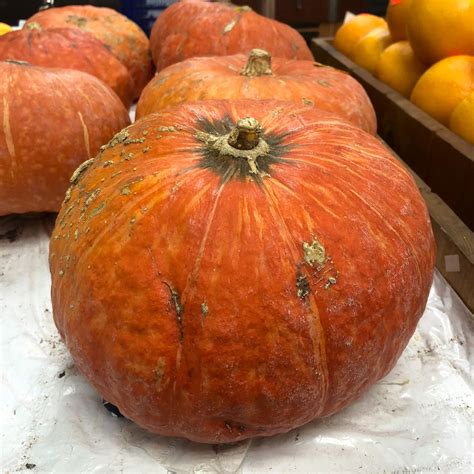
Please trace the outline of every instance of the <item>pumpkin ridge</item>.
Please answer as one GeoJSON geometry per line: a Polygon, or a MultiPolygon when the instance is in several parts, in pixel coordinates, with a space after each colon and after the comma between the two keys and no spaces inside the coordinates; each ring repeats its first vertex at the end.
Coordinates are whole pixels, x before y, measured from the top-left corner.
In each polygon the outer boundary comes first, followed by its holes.
{"type": "MultiPolygon", "coordinates": [[[[186,301],[191,301],[194,297],[197,282],[202,260],[210,232],[216,213],[221,196],[225,186],[228,180],[221,183],[214,199],[210,213],[206,225],[193,266],[187,277],[185,286],[181,294],[181,303],[184,308],[186,301]]],[[[173,397],[172,412],[177,421],[180,417],[181,410],[176,411],[179,406],[180,399],[176,395],[176,389],[180,387],[180,393],[183,385],[181,374],[185,374],[187,369],[180,372],[182,353],[189,346],[189,338],[185,340],[183,337],[177,347],[175,373],[177,374],[175,382],[173,386],[173,397]]],[[[202,372],[199,371],[200,377],[202,377],[202,372]]],[[[196,317],[202,317],[199,313],[196,317]]],[[[184,326],[184,316],[182,322],[184,326]]],[[[193,337],[198,337],[195,333],[193,337]]]]}
{"type": "Polygon", "coordinates": [[[291,257],[295,265],[295,297],[299,297],[307,310],[307,316],[306,320],[308,324],[309,333],[313,346],[314,359],[313,362],[314,366],[322,371],[323,381],[321,382],[322,392],[322,398],[320,402],[320,413],[324,410],[326,401],[329,391],[329,380],[324,329],[321,322],[319,310],[315,299],[312,293],[307,272],[302,269],[305,268],[305,261],[303,256],[300,257],[299,253],[296,249],[300,247],[293,240],[285,220],[279,206],[277,197],[273,191],[271,181],[264,181],[263,188],[268,200],[270,213],[275,223],[279,229],[282,229],[281,234],[291,257]],[[298,294],[299,290],[298,279],[300,275],[308,285],[307,294],[301,295],[298,294]]]}
{"type": "Polygon", "coordinates": [[[409,239],[404,238],[395,228],[395,227],[390,224],[389,220],[385,219],[383,215],[377,208],[375,205],[372,205],[366,201],[357,193],[353,189],[348,189],[348,192],[355,196],[359,200],[364,203],[365,206],[381,220],[390,231],[395,234],[398,239],[403,242],[406,248],[410,250],[411,257],[412,257],[416,266],[417,271],[418,275],[419,285],[421,287],[423,282],[420,265],[418,258],[418,254],[411,243],[409,239]]]}

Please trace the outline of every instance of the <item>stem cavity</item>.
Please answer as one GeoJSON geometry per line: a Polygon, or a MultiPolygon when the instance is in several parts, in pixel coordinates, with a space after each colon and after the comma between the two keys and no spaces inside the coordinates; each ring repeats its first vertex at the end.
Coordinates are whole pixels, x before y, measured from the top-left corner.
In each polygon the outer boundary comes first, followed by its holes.
{"type": "Polygon", "coordinates": [[[234,128],[227,134],[222,136],[218,136],[203,132],[197,132],[196,137],[200,141],[205,143],[208,147],[217,152],[219,156],[229,156],[236,159],[243,159],[247,160],[250,174],[262,177],[269,175],[258,169],[257,160],[260,156],[264,156],[268,154],[270,150],[268,143],[260,136],[262,132],[262,128],[258,121],[250,116],[239,120],[234,128]]]}

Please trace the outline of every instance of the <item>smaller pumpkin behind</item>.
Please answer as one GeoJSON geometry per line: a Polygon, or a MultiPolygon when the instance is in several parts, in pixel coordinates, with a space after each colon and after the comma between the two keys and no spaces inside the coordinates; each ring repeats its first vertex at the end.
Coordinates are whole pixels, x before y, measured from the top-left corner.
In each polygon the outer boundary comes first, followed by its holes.
{"type": "Polygon", "coordinates": [[[26,25],[33,22],[39,24],[45,28],[74,28],[90,34],[103,43],[129,71],[134,81],[134,98],[138,98],[142,89],[151,78],[153,74],[153,66],[150,54],[148,38],[138,25],[113,9],[96,7],[88,5],[72,5],[63,7],[53,8],[41,11],[29,18],[26,25]]]}
{"type": "Polygon", "coordinates": [[[230,3],[189,0],[175,3],[168,7],[157,19],[152,29],[150,40],[150,46],[154,62],[158,71],[172,64],[194,57],[232,55],[242,53],[247,54],[253,47],[267,50],[274,56],[290,59],[301,59],[312,60],[313,56],[302,36],[290,26],[260,15],[247,6],[237,6],[230,3]]]}
{"type": "Polygon", "coordinates": [[[14,213],[59,211],[72,174],[79,165],[97,154],[101,146],[130,122],[127,110],[114,92],[99,79],[78,70],[36,67],[24,62],[14,61],[0,61],[0,158],[0,216],[14,213]]]}
{"type": "Polygon", "coordinates": [[[126,67],[99,41],[92,36],[79,30],[68,28],[58,28],[44,29],[38,24],[32,22],[22,29],[0,37],[0,60],[6,60],[10,59],[24,61],[36,66],[74,69],[88,73],[100,79],[112,88],[120,98],[126,107],[130,107],[133,97],[133,81],[126,67]]]}
{"type": "Polygon", "coordinates": [[[310,61],[272,58],[268,51],[253,49],[248,57],[242,54],[232,56],[192,58],[164,69],[153,78],[143,91],[137,106],[137,118],[183,102],[214,99],[272,99],[296,102],[308,105],[314,105],[321,109],[335,113],[355,125],[372,134],[376,134],[376,116],[369,98],[360,84],[349,75],[338,70],[310,61]]]}

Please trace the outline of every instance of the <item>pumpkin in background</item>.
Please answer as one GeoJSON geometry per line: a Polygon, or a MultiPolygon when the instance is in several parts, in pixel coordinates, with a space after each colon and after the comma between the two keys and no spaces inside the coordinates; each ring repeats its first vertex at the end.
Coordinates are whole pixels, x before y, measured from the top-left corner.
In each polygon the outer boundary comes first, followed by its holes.
{"type": "Polygon", "coordinates": [[[151,32],[150,43],[153,59],[158,71],[170,65],[192,57],[211,56],[223,56],[241,53],[248,54],[252,48],[266,49],[275,57],[312,60],[313,56],[301,35],[295,30],[284,24],[257,14],[248,7],[238,7],[230,4],[218,3],[209,3],[195,0],[187,2],[178,2],[166,8],[156,21],[151,32]]]}
{"type": "Polygon", "coordinates": [[[359,14],[350,19],[341,26],[337,31],[333,43],[334,47],[345,55],[351,58],[356,44],[367,34],[376,28],[387,28],[387,23],[383,18],[369,14],[359,14]]]}
{"type": "Polygon", "coordinates": [[[0,60],[11,59],[25,61],[36,66],[75,69],[91,74],[108,84],[117,94],[128,109],[133,98],[133,81],[126,67],[99,41],[90,35],[75,29],[65,28],[42,29],[41,25],[31,22],[23,29],[0,37],[0,60]]]}
{"type": "Polygon", "coordinates": [[[28,19],[26,25],[33,22],[38,24],[45,28],[76,28],[88,33],[103,43],[128,69],[134,82],[133,88],[134,98],[138,98],[142,89],[152,77],[154,70],[150,55],[148,38],[138,25],[119,13],[112,9],[86,5],[84,6],[68,6],[48,9],[39,12],[28,19]]]}
{"type": "Polygon", "coordinates": [[[241,55],[222,57],[214,57],[192,58],[168,67],[156,75],[143,91],[137,106],[137,118],[186,101],[217,99],[272,99],[294,101],[309,105],[314,105],[321,109],[333,112],[372,134],[376,134],[376,116],[370,101],[361,85],[349,75],[338,70],[312,61],[292,60],[273,58],[273,68],[271,55],[263,50],[253,49],[248,57],[241,55]]]}
{"type": "Polygon", "coordinates": [[[0,163],[0,215],[29,212],[58,211],[69,183],[70,176],[80,164],[95,155],[103,144],[129,123],[128,113],[116,94],[100,80],[88,74],[76,70],[43,68],[16,61],[0,61],[0,163]]]}
{"type": "Polygon", "coordinates": [[[54,320],[77,366],[103,397],[115,405],[127,417],[150,431],[212,444],[284,432],[312,420],[341,410],[392,369],[413,333],[426,304],[433,274],[434,242],[426,206],[410,174],[376,138],[329,113],[311,107],[287,102],[222,100],[187,103],[142,118],[116,135],[95,159],[77,171],[49,244],[54,320]]]}

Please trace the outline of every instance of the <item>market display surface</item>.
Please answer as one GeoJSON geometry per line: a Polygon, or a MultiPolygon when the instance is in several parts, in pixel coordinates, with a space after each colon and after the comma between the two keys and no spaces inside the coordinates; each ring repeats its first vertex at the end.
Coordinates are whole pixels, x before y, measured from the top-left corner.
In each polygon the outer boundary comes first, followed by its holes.
{"type": "Polygon", "coordinates": [[[394,369],[347,409],[331,417],[310,423],[288,433],[269,438],[245,441],[232,445],[206,445],[151,434],[126,419],[113,417],[102,405],[102,399],[76,368],[53,323],[48,262],[49,239],[54,225],[54,216],[33,218],[2,218],[0,226],[0,279],[2,290],[0,304],[3,386],[3,458],[1,467],[4,472],[27,471],[26,464],[35,465],[35,472],[117,472],[200,473],[327,472],[443,472],[468,473],[472,472],[471,435],[474,402],[472,372],[474,338],[472,316],[436,271],[426,310],[409,344],[394,369]]]}
{"type": "Polygon", "coordinates": [[[385,19],[370,14],[349,15],[335,34],[333,51],[363,73],[357,79],[315,60],[303,37],[291,27],[226,1],[182,0],[164,10],[155,23],[149,39],[135,23],[114,10],[89,6],[48,7],[29,18],[19,32],[0,22],[0,301],[2,392],[2,472],[162,472],[166,473],[357,472],[472,472],[473,361],[474,317],[435,268],[435,263],[472,310],[472,295],[446,272],[468,275],[470,229],[447,208],[465,241],[448,255],[438,219],[441,206],[434,215],[429,188],[377,136],[377,116],[385,126],[379,98],[362,77],[379,78],[400,94],[394,94],[460,142],[462,151],[474,138],[474,0],[390,0],[385,19]]]}

